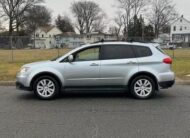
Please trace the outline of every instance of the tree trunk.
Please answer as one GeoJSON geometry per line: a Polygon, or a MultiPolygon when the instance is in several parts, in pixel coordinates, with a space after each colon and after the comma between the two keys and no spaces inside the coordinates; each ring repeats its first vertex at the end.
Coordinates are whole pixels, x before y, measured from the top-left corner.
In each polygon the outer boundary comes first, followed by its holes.
{"type": "Polygon", "coordinates": [[[12,36],[13,32],[13,25],[12,27],[13,22],[11,18],[9,21],[9,36],[12,36]]]}

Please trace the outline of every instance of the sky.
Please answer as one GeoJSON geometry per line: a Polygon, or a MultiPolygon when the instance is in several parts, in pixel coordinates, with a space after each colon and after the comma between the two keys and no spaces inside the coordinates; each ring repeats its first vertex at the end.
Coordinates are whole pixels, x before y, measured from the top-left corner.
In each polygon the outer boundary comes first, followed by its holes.
{"type": "MultiPolygon", "coordinates": [[[[46,4],[52,11],[52,15],[53,13],[54,18],[59,14],[67,15],[72,16],[70,8],[72,3],[75,1],[80,1],[78,0],[46,0],[46,4]]],[[[93,0],[91,1],[97,2],[100,6],[107,14],[110,20],[111,19],[113,18],[115,13],[117,10],[116,6],[117,4],[116,0],[93,0]]],[[[189,20],[190,20],[190,0],[173,0],[176,5],[176,8],[180,15],[185,15],[183,16],[189,20]]]]}

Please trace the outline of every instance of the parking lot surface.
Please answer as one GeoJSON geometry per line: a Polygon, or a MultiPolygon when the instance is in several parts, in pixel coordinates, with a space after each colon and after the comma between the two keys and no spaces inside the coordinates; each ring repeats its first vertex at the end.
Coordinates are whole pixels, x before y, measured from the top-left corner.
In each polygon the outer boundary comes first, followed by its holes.
{"type": "Polygon", "coordinates": [[[152,100],[137,100],[132,98],[129,95],[122,92],[96,93],[92,92],[85,93],[79,92],[81,93],[64,94],[59,99],[51,101],[42,101],[35,98],[32,93],[16,90],[15,87],[0,87],[0,137],[7,137],[24,138],[28,137],[51,138],[122,138],[134,138],[138,137],[151,138],[169,137],[174,138],[186,138],[190,137],[190,86],[176,86],[171,89],[165,90],[161,90],[152,100]]]}

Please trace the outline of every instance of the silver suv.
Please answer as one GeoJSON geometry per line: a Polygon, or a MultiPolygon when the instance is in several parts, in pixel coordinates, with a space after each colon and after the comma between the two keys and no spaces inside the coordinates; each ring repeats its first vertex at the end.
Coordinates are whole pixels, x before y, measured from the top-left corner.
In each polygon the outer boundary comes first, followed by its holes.
{"type": "Polygon", "coordinates": [[[34,91],[35,95],[41,99],[45,99],[45,100],[54,98],[59,95],[60,91],[65,90],[63,91],[94,90],[101,90],[105,91],[110,90],[127,90],[135,97],[141,99],[146,99],[152,97],[155,93],[156,90],[172,87],[175,81],[175,76],[171,69],[172,59],[161,50],[158,45],[149,43],[125,42],[104,42],[102,43],[96,43],[88,45],[83,46],[79,48],[73,50],[63,56],[51,61],[46,61],[28,64],[23,66],[20,71],[17,75],[17,83],[16,81],[17,88],[26,90],[34,91]]]}

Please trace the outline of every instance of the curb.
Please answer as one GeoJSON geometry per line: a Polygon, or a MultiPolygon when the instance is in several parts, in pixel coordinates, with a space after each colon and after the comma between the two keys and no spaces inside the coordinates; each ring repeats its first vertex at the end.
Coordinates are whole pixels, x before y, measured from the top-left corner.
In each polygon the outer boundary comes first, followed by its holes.
{"type": "MultiPolygon", "coordinates": [[[[15,86],[15,81],[0,81],[0,86],[15,86]]],[[[175,85],[190,85],[190,80],[176,80],[175,85]]]]}
{"type": "Polygon", "coordinates": [[[178,85],[190,85],[190,80],[177,80],[175,84],[178,85]]]}
{"type": "Polygon", "coordinates": [[[17,82],[13,81],[0,81],[0,86],[15,86],[15,83],[17,82]]]}

